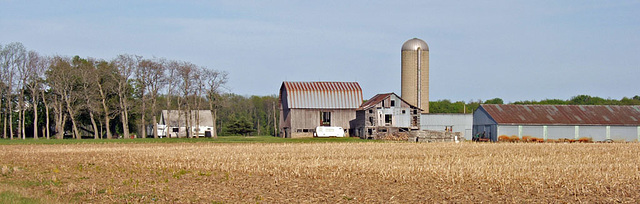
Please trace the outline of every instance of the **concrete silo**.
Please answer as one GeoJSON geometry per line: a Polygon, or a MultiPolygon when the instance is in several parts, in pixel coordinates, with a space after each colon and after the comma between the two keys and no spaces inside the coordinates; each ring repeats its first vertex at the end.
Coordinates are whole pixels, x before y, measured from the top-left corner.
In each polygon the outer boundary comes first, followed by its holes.
{"type": "Polygon", "coordinates": [[[401,97],[408,102],[419,107],[419,108],[423,110],[422,113],[429,113],[429,49],[427,43],[422,40],[417,38],[413,38],[405,42],[402,47],[401,60],[401,97]]]}

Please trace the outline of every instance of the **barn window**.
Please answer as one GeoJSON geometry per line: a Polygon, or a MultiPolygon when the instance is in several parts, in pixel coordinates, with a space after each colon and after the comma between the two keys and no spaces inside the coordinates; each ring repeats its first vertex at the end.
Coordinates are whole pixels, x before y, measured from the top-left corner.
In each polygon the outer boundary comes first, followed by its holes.
{"type": "Polygon", "coordinates": [[[391,107],[395,107],[395,100],[391,100],[390,103],[390,105],[391,107]]]}
{"type": "Polygon", "coordinates": [[[385,114],[385,125],[392,125],[392,115],[390,114],[385,114]]]}
{"type": "Polygon", "coordinates": [[[373,113],[373,110],[371,109],[370,108],[369,113],[373,113]]]}
{"type": "Polygon", "coordinates": [[[321,126],[330,126],[331,124],[331,112],[321,112],[321,126]]]}
{"type": "Polygon", "coordinates": [[[374,117],[369,117],[369,121],[371,125],[374,125],[374,117]]]}
{"type": "Polygon", "coordinates": [[[175,132],[179,132],[179,128],[172,128],[172,131],[175,132]]]}
{"type": "Polygon", "coordinates": [[[402,110],[402,114],[405,114],[407,112],[404,110],[402,110]]]}

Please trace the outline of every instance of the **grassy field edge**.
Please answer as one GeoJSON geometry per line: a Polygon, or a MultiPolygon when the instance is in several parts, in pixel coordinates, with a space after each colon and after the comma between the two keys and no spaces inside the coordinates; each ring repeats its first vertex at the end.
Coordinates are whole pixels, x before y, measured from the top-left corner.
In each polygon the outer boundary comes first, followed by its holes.
{"type": "Polygon", "coordinates": [[[35,139],[29,138],[24,140],[20,139],[0,139],[0,145],[14,145],[37,144],[99,144],[120,143],[124,144],[135,143],[323,143],[346,142],[350,143],[359,142],[376,142],[373,140],[365,140],[355,137],[333,138],[297,138],[293,139],[289,138],[283,138],[268,136],[220,136],[216,139],[212,138],[158,138],[160,139],[148,138],[122,139],[41,139],[35,139]]]}

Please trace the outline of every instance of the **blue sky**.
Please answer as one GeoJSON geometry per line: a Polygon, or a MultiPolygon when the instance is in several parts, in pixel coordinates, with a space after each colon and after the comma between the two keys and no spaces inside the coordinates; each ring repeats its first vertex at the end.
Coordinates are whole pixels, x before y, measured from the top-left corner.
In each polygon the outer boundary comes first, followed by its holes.
{"type": "Polygon", "coordinates": [[[363,89],[365,99],[378,93],[400,92],[400,47],[406,40],[416,37],[426,41],[430,48],[430,100],[446,99],[466,101],[499,97],[507,102],[520,100],[565,99],[582,94],[618,99],[624,96],[640,95],[640,1],[367,1],[36,1],[0,0],[0,43],[21,42],[29,49],[48,55],[65,55],[111,59],[123,53],[188,61],[213,69],[227,71],[229,75],[228,91],[243,95],[276,95],[282,81],[358,81],[363,89]]]}

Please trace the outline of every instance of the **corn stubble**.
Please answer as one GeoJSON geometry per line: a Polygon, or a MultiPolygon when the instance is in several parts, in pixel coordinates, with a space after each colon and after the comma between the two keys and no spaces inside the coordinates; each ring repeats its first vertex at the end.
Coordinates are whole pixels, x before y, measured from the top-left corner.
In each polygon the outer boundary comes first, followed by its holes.
{"type": "Polygon", "coordinates": [[[10,145],[0,147],[0,163],[3,167],[0,182],[6,185],[20,186],[28,191],[47,192],[42,195],[64,202],[122,203],[127,202],[264,202],[363,202],[408,203],[443,202],[626,202],[637,203],[640,199],[640,144],[536,144],[514,143],[485,144],[471,143],[321,143],[299,144],[196,144],[10,145]]]}

